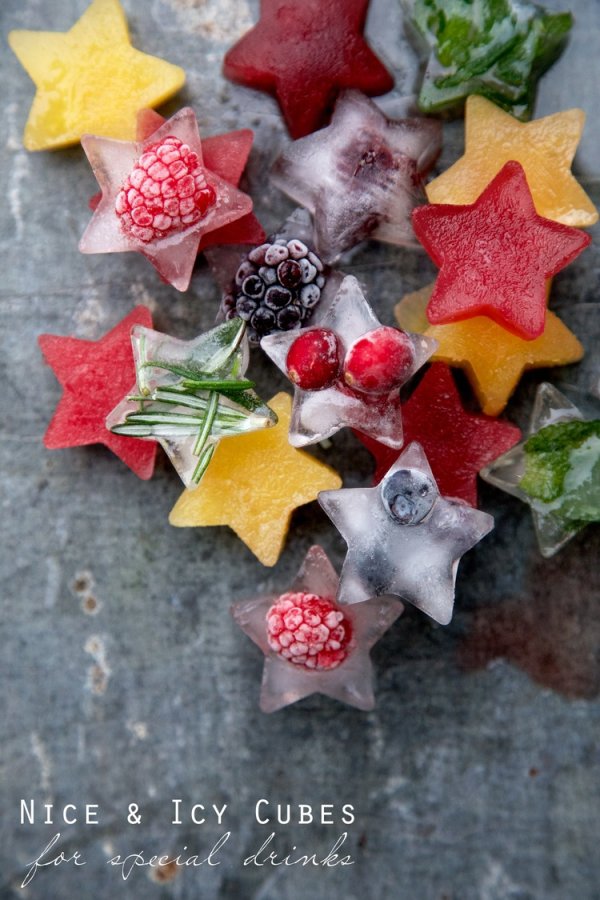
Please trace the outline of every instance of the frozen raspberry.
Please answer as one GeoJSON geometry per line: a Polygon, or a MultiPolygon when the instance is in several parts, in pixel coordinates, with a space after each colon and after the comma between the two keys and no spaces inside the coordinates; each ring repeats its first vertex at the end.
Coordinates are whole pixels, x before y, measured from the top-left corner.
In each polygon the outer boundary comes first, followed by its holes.
{"type": "Polygon", "coordinates": [[[321,297],[321,291],[325,284],[324,266],[318,256],[303,242],[295,238],[288,240],[271,236],[266,243],[252,249],[238,267],[231,290],[222,300],[222,312],[226,318],[238,314],[248,321],[248,337],[251,344],[257,345],[262,337],[274,331],[286,331],[306,325],[321,297]],[[252,316],[247,314],[252,307],[252,316]],[[252,300],[254,305],[249,304],[247,300],[252,300]]]}
{"type": "Polygon", "coordinates": [[[286,361],[287,375],[292,382],[302,389],[311,391],[324,389],[332,384],[339,374],[341,362],[340,343],[336,334],[329,329],[315,328],[306,331],[297,338],[290,347],[286,361]]]}
{"type": "Polygon", "coordinates": [[[268,643],[272,650],[284,659],[296,665],[300,665],[310,670],[331,670],[340,665],[346,658],[351,649],[352,627],[350,622],[331,600],[314,594],[289,592],[280,596],[268,610],[266,618],[268,643]]]}
{"type": "Polygon", "coordinates": [[[125,234],[145,243],[160,239],[195,225],[216,201],[215,190],[206,182],[205,171],[199,161],[198,155],[186,144],[174,136],[169,136],[148,148],[140,157],[119,191],[115,203],[115,209],[120,221],[121,228],[125,234]]]}
{"type": "Polygon", "coordinates": [[[414,362],[414,351],[412,343],[407,334],[395,328],[382,326],[357,339],[348,351],[344,363],[344,380],[353,390],[376,394],[388,393],[404,384],[414,362]]]}

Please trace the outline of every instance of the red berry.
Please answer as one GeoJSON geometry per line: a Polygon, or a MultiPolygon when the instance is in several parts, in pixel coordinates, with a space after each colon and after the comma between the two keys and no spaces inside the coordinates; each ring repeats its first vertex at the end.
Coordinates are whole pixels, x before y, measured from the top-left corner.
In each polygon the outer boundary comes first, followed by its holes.
{"type": "Polygon", "coordinates": [[[275,653],[292,663],[313,670],[331,670],[340,665],[346,658],[351,648],[352,625],[341,610],[329,599],[313,594],[298,592],[289,592],[280,596],[266,614],[268,644],[275,653]]]}
{"type": "Polygon", "coordinates": [[[382,326],[357,339],[350,348],[344,361],[344,380],[353,389],[367,393],[387,393],[401,386],[406,380],[414,361],[414,352],[412,343],[407,334],[392,327],[382,326]]]}
{"type": "Polygon", "coordinates": [[[330,386],[338,376],[340,369],[340,343],[336,334],[332,331],[327,329],[315,328],[306,331],[298,336],[289,349],[286,361],[287,374],[290,380],[305,390],[319,390],[330,386]]]}
{"type": "Polygon", "coordinates": [[[215,202],[216,196],[213,187],[207,183],[204,170],[199,161],[198,155],[186,144],[174,136],[169,136],[145,150],[124,182],[115,200],[115,208],[123,232],[137,240],[147,243],[185,229],[197,223],[215,202]]]}

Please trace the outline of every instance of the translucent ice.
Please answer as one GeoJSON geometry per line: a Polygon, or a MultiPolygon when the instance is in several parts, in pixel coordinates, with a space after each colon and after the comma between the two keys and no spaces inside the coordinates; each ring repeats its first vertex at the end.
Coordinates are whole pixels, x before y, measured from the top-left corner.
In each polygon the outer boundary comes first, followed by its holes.
{"type": "MultiPolygon", "coordinates": [[[[261,341],[261,346],[280,369],[290,377],[289,360],[294,344],[305,335],[324,338],[323,344],[336,345],[338,355],[322,388],[304,389],[303,384],[315,384],[315,379],[306,382],[293,370],[295,388],[290,441],[295,446],[302,446],[323,440],[347,425],[375,438],[385,444],[399,449],[402,445],[402,431],[399,389],[430,357],[438,344],[433,340],[382,326],[371,309],[356,278],[346,275],[332,302],[319,316],[318,327],[292,332],[272,334],[261,341]],[[374,390],[364,383],[368,375],[382,379],[381,390],[374,390]],[[390,355],[399,348],[397,378],[393,378],[390,355]],[[366,354],[371,354],[372,366],[365,363],[366,354]],[[378,343],[383,353],[378,353],[378,343]]],[[[312,375],[329,360],[310,351],[305,354],[307,375],[312,375]]]]}
{"type": "Polygon", "coordinates": [[[272,174],[274,184],[314,214],[318,250],[327,262],[335,260],[342,252],[369,237],[395,244],[416,244],[410,216],[413,208],[424,199],[421,184],[441,148],[441,125],[431,120],[419,119],[389,120],[372,101],[356,91],[348,91],[341,96],[336,105],[331,125],[314,134],[294,142],[275,162],[272,174]]]}
{"type": "Polygon", "coordinates": [[[426,457],[419,444],[413,443],[406,448],[377,487],[321,492],[319,501],[348,544],[348,552],[342,569],[338,597],[341,604],[358,604],[374,596],[394,595],[413,604],[441,624],[448,624],[452,615],[457,568],[460,558],[493,528],[493,517],[460,502],[446,500],[441,497],[426,457]]]}
{"type": "Polygon", "coordinates": [[[198,126],[193,110],[187,108],[181,110],[142,142],[123,142],[90,135],[82,137],[82,143],[102,191],[102,197],[80,242],[80,250],[85,253],[139,252],[149,259],[163,279],[182,291],[187,289],[201,239],[211,232],[247,215],[253,209],[250,198],[204,166],[198,126]]]}
{"type": "Polygon", "coordinates": [[[585,419],[579,409],[549,383],[542,383],[538,388],[530,425],[530,433],[528,438],[484,468],[480,474],[488,482],[529,504],[531,508],[540,551],[545,558],[552,556],[589,522],[600,521],[600,407],[597,403],[591,419],[585,419]]]}
{"type": "Polygon", "coordinates": [[[131,333],[136,369],[137,385],[107,418],[106,426],[115,433],[146,439],[158,440],[169,456],[187,488],[198,484],[209,463],[217,443],[223,438],[245,433],[275,424],[276,416],[252,390],[253,383],[243,378],[249,358],[242,320],[234,319],[215,328],[191,341],[183,341],[144,327],[135,327],[131,333]]]}
{"type": "Polygon", "coordinates": [[[376,704],[373,692],[373,670],[369,655],[370,649],[403,611],[403,605],[392,597],[375,598],[351,607],[339,606],[335,601],[339,579],[322,547],[313,546],[308,552],[292,586],[283,595],[269,595],[234,604],[231,611],[236,622],[260,648],[265,656],[260,702],[263,712],[272,712],[314,693],[321,693],[361,709],[371,709],[376,704]]]}

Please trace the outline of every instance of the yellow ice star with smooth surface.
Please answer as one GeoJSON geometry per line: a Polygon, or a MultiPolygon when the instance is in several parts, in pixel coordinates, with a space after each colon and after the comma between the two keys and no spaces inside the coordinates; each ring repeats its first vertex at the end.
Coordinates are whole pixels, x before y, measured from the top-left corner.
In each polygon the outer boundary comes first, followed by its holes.
{"type": "Polygon", "coordinates": [[[320,491],[338,489],[343,482],[335,471],[306,452],[294,448],[289,444],[288,435],[291,413],[291,396],[280,392],[268,404],[278,415],[278,424],[271,428],[222,440],[219,444],[199,487],[184,491],[170,513],[169,520],[172,525],[182,527],[228,525],[266,567],[274,565],[280,556],[293,512],[297,507],[315,500],[320,491]]]}
{"type": "Polygon", "coordinates": [[[27,150],[55,149],[77,143],[85,133],[125,140],[136,140],[136,116],[140,109],[159,105],[176,93],[185,83],[185,74],[182,68],[136,50],[131,45],[125,16],[118,0],[94,0],[84,14],[68,32],[12,31],[9,35],[9,44],[36,85],[37,89],[24,133],[24,144],[27,150]]]}
{"type": "Polygon", "coordinates": [[[570,168],[581,136],[586,115],[581,109],[571,109],[525,123],[521,122],[482,96],[469,96],[465,110],[465,153],[456,163],[426,186],[427,197],[431,203],[442,204],[467,205],[473,203],[506,162],[515,160],[522,164],[538,215],[574,227],[592,226],[598,219],[598,213],[592,202],[572,174],[570,168]]]}
{"type": "Polygon", "coordinates": [[[446,325],[428,326],[425,310],[434,285],[429,285],[419,291],[406,295],[395,308],[395,316],[402,329],[420,331],[439,342],[431,361],[439,361],[465,370],[484,413],[493,417],[501,413],[526,369],[569,364],[580,360],[584,352],[582,346],[575,336],[554,313],[547,311],[545,329],[541,336],[534,340],[524,340],[509,332],[485,316],[479,316],[446,325]]]}

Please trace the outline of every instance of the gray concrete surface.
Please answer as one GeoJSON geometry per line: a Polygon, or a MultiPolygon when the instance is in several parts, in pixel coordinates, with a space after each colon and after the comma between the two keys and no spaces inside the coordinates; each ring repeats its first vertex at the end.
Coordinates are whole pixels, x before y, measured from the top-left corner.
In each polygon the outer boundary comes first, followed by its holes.
{"type": "MultiPolygon", "coordinates": [[[[29,155],[19,141],[34,90],[11,53],[1,53],[4,134],[0,175],[4,203],[0,237],[3,259],[0,294],[2,434],[0,448],[3,536],[0,543],[2,680],[0,898],[36,900],[167,900],[301,900],[365,900],[590,900],[600,897],[600,783],[599,528],[589,528],[551,562],[538,556],[529,513],[519,502],[481,485],[482,506],[496,516],[497,528],[460,566],[455,619],[444,629],[410,610],[375,648],[378,707],[366,715],[316,696],[269,718],[257,710],[261,655],[228,617],[230,602],[288,584],[309,545],[320,542],[339,567],[345,547],[316,503],[297,511],[284,553],[274,569],[264,569],[228,529],[178,530],[166,518],[181,489],[177,477],[164,458],[152,482],[142,483],[102,447],[47,452],[40,441],[61,389],[37,350],[36,336],[45,332],[97,339],[139,301],[151,306],[158,328],[186,338],[212,326],[219,294],[203,263],[185,296],[159,284],[151,267],[140,256],[81,256],[77,250],[95,183],[81,149],[29,155]],[[224,831],[232,832],[214,867],[136,870],[126,882],[106,863],[115,853],[207,852],[224,831]],[[355,865],[344,867],[242,866],[273,829],[277,853],[326,853],[342,831],[355,865]],[[19,824],[19,799],[56,804],[99,804],[99,825],[19,824]],[[334,825],[259,825],[253,807],[262,796],[274,804],[335,804],[334,825]],[[86,866],[64,863],[39,873],[27,889],[20,887],[29,863],[60,830],[56,851],[81,852],[86,866]],[[189,808],[229,804],[222,823],[191,824],[189,808]],[[171,825],[172,798],[183,800],[183,825],[171,825]],[[356,821],[346,827],[340,820],[342,804],[354,805],[356,821]],[[139,803],[142,824],[127,824],[128,804],[139,803]]],[[[225,82],[219,74],[223,52],[256,17],[258,3],[234,0],[125,0],[134,45],[184,66],[189,85],[170,110],[191,102],[207,135],[242,125],[256,129],[256,141],[244,182],[267,229],[274,227],[291,207],[267,185],[267,166],[286,140],[274,101],[225,82]]],[[[600,202],[598,87],[600,75],[600,2],[573,0],[576,23],[569,49],[541,83],[537,114],[580,104],[590,116],[576,167],[588,191],[600,202]]],[[[584,363],[555,373],[535,372],[524,379],[507,411],[512,420],[525,425],[537,383],[545,377],[591,390],[598,382],[600,260],[597,242],[556,280],[551,303],[587,347],[584,363]]],[[[433,267],[421,254],[375,245],[360,249],[344,268],[365,280],[380,318],[390,323],[396,299],[432,279],[433,267]]],[[[402,36],[400,7],[395,0],[373,0],[368,34],[396,73],[399,95],[411,93],[416,71],[415,55],[402,36]]],[[[85,0],[2,0],[2,35],[12,28],[67,29],[84,9],[85,0]]],[[[321,455],[342,471],[347,485],[366,483],[372,469],[370,456],[345,432],[321,455]]],[[[284,384],[268,361],[256,358],[251,369],[264,395],[284,384]]],[[[462,127],[448,125],[442,167],[460,154],[462,127]]]]}

